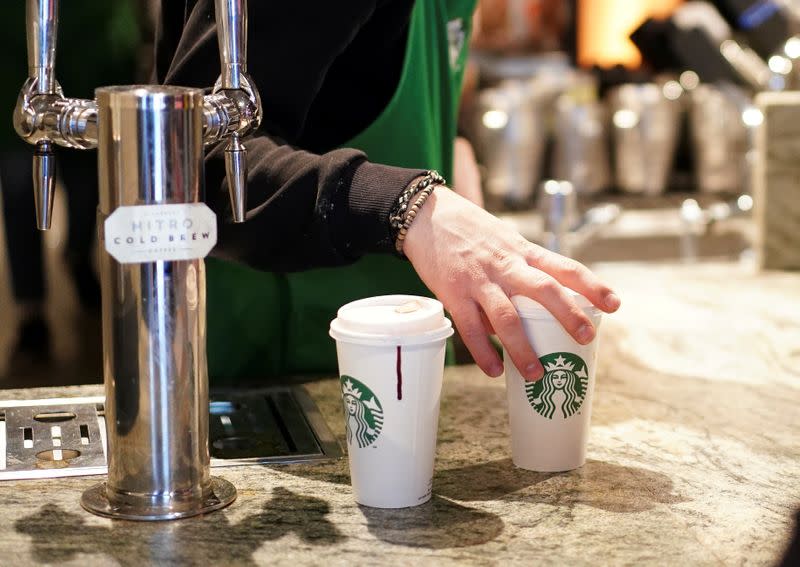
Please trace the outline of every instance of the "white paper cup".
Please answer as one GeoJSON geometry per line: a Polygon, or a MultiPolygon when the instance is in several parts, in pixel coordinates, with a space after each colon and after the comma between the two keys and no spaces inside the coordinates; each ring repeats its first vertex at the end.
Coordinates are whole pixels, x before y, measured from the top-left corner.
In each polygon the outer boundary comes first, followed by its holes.
{"type": "MultiPolygon", "coordinates": [[[[504,354],[511,438],[512,460],[520,468],[543,472],[555,472],[576,469],[585,463],[596,368],[598,337],[587,345],[580,345],[567,333],[556,319],[538,303],[525,297],[517,296],[511,298],[520,315],[527,335],[545,370],[545,376],[538,382],[526,382],[504,350],[504,354]]],[[[575,299],[599,332],[602,312],[582,296],[575,294],[575,299]]]]}
{"type": "Polygon", "coordinates": [[[444,315],[441,303],[430,298],[402,295],[370,297],[340,307],[329,333],[336,341],[347,434],[347,443],[352,485],[357,503],[382,508],[402,508],[422,504],[431,498],[439,409],[447,338],[453,334],[452,325],[444,315]]]}

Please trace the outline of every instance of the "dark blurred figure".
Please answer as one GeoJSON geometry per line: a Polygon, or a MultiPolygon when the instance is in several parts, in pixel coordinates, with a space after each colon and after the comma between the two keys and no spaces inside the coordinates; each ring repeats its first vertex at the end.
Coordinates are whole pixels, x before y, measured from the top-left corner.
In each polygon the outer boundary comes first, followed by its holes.
{"type": "Polygon", "coordinates": [[[800,510],[798,510],[795,516],[795,524],[792,538],[790,543],[779,566],[780,567],[795,567],[800,565],[800,510]]]}
{"type": "MultiPolygon", "coordinates": [[[[0,83],[0,180],[13,296],[17,305],[18,321],[16,341],[9,367],[11,372],[19,372],[24,365],[48,359],[50,353],[50,335],[44,312],[46,291],[41,233],[36,229],[32,180],[32,147],[19,139],[14,131],[11,118],[17,95],[27,76],[25,1],[16,0],[4,6],[2,32],[0,39],[0,66],[4,71],[0,83]]],[[[94,88],[105,85],[134,83],[137,68],[136,51],[140,44],[140,28],[141,0],[70,0],[61,2],[56,61],[56,77],[68,97],[94,98],[94,88]]],[[[65,263],[73,279],[80,303],[85,309],[96,312],[100,301],[100,289],[93,267],[93,259],[97,197],[97,152],[57,148],[58,179],[66,190],[68,217],[68,236],[64,257],[65,263]]]]}

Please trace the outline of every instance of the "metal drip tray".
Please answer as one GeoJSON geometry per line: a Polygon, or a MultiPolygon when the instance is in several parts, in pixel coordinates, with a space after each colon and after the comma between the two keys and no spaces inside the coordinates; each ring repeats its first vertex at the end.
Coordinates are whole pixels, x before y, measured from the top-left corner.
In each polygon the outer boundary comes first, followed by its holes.
{"type": "MultiPolygon", "coordinates": [[[[210,396],[209,440],[212,468],[245,464],[282,464],[336,459],[342,456],[341,448],[310,397],[302,387],[276,387],[254,391],[236,392],[226,391],[212,392],[210,396]]],[[[104,396],[82,398],[0,401],[0,480],[44,478],[103,474],[107,474],[104,396]]]]}

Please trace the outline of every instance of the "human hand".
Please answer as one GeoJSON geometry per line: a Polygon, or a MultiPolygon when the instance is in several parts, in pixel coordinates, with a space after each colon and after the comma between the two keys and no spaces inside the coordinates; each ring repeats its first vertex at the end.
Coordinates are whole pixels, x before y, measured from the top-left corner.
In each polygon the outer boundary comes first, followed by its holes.
{"type": "Polygon", "coordinates": [[[542,378],[543,369],[524,332],[521,320],[510,299],[513,295],[524,295],[537,301],[550,311],[572,337],[582,345],[593,341],[596,332],[590,320],[565,289],[572,288],[605,312],[617,311],[620,299],[587,268],[578,262],[551,252],[529,242],[507,224],[445,187],[435,189],[412,223],[405,238],[403,250],[421,278],[448,310],[465,344],[480,367],[486,374],[495,377],[503,373],[503,364],[487,336],[496,333],[521,373],[528,381],[542,378]]]}
{"type": "Polygon", "coordinates": [[[462,137],[456,137],[454,144],[454,166],[453,191],[482,208],[484,207],[484,199],[482,194],[480,173],[472,146],[468,140],[462,137]]]}

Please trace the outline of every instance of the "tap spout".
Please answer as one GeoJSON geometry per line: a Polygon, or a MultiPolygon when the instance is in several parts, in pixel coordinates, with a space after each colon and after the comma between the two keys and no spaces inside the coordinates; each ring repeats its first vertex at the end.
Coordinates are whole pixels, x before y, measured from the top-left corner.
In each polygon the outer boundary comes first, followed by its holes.
{"type": "Polygon", "coordinates": [[[247,74],[247,0],[215,0],[215,9],[221,65],[221,74],[212,94],[206,98],[204,107],[205,125],[205,140],[217,141],[225,137],[230,138],[225,150],[226,169],[234,222],[244,222],[246,210],[246,186],[247,172],[246,149],[241,138],[258,128],[261,118],[261,104],[257,89],[247,74]]]}

